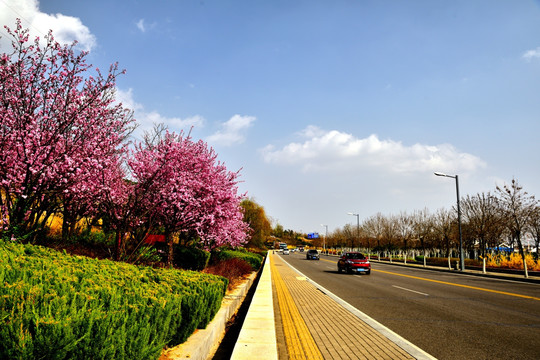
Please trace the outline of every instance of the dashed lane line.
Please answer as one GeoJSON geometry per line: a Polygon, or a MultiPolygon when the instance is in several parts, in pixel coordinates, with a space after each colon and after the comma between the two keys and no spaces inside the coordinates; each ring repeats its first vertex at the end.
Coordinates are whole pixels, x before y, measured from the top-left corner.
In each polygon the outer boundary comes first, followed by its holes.
{"type": "Polygon", "coordinates": [[[425,296],[429,296],[429,294],[421,292],[406,288],[395,285],[393,285],[391,286],[405,291],[411,292],[425,296]]]}

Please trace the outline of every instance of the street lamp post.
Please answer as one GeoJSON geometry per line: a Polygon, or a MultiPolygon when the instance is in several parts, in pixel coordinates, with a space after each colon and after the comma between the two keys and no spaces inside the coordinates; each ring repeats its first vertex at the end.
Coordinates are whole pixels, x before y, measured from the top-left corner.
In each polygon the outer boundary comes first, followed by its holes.
{"type": "Polygon", "coordinates": [[[355,213],[350,213],[349,211],[348,215],[356,216],[357,218],[357,240],[359,241],[359,214],[355,213]]]}
{"type": "Polygon", "coordinates": [[[458,218],[459,240],[460,265],[460,271],[464,271],[465,267],[464,261],[463,244],[462,239],[461,216],[460,205],[459,186],[458,175],[449,175],[444,173],[438,172],[433,173],[437,176],[439,176],[453,178],[455,179],[456,183],[457,205],[458,218]]]}
{"type": "Polygon", "coordinates": [[[326,255],[325,242],[327,237],[328,231],[328,225],[324,225],[322,224],[320,225],[326,228],[325,236],[323,240],[323,251],[326,255]]]}

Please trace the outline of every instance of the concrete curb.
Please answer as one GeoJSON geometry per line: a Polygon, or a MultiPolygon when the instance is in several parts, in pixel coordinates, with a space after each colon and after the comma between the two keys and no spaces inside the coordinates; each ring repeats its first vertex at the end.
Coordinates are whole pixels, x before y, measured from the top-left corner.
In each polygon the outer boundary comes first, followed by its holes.
{"type": "Polygon", "coordinates": [[[238,310],[257,276],[257,272],[253,272],[246,281],[230,293],[227,293],[224,298],[220,309],[215,316],[205,329],[200,329],[190,336],[187,341],[173,348],[167,350],[162,353],[160,360],[175,360],[179,359],[204,360],[211,358],[217,349],[225,334],[226,324],[238,310]]]}
{"type": "Polygon", "coordinates": [[[266,258],[263,270],[261,276],[237,341],[232,354],[231,359],[235,360],[256,359],[278,360],[278,355],[272,292],[272,282],[269,253],[266,258]]]}

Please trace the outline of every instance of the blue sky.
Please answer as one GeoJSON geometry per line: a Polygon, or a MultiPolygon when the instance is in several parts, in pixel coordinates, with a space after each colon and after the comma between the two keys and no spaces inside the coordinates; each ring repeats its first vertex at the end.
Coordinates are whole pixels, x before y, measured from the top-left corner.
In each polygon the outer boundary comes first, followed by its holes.
{"type": "MultiPolygon", "coordinates": [[[[207,140],[230,170],[242,169],[240,189],[265,208],[270,218],[287,228],[305,232],[324,232],[326,224],[330,231],[356,221],[348,212],[359,213],[361,220],[379,212],[389,215],[428,208],[432,212],[455,205],[455,184],[452,179],[433,176],[434,170],[459,175],[461,195],[487,192],[516,178],[528,193],[540,196],[539,140],[540,124],[540,3],[536,1],[480,1],[241,1],[209,0],[157,1],[0,0],[0,23],[12,26],[17,16],[36,34],[42,36],[51,28],[60,41],[78,40],[80,48],[90,50],[89,62],[105,70],[113,61],[128,71],[118,82],[118,99],[133,110],[139,125],[137,136],[157,122],[163,122],[173,131],[189,130],[193,125],[192,137],[207,140]]],[[[8,50],[3,28],[0,51],[8,50]]]]}

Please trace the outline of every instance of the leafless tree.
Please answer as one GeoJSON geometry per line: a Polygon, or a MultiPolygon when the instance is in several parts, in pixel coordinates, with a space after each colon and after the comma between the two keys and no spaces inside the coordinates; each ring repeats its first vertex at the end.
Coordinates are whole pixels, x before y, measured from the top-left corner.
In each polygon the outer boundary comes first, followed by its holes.
{"type": "Polygon", "coordinates": [[[391,251],[400,246],[397,242],[399,238],[398,217],[394,215],[390,216],[382,217],[382,245],[384,249],[391,251]]]}
{"type": "Polygon", "coordinates": [[[529,228],[534,239],[536,248],[535,257],[538,261],[539,256],[540,234],[540,205],[537,204],[534,209],[534,210],[531,215],[529,224],[529,228]]]}
{"type": "Polygon", "coordinates": [[[337,229],[329,234],[327,241],[327,247],[335,247],[354,246],[355,242],[356,234],[356,225],[353,230],[352,224],[347,224],[341,229],[337,229]]]}
{"type": "Polygon", "coordinates": [[[384,217],[380,212],[370,217],[363,222],[362,227],[365,231],[367,236],[372,239],[376,242],[376,246],[379,250],[381,247],[381,241],[383,237],[384,231],[384,217]]]}
{"type": "Polygon", "coordinates": [[[420,248],[425,251],[429,246],[432,239],[433,225],[433,219],[429,212],[428,208],[423,208],[425,209],[419,211],[415,211],[412,216],[413,226],[414,232],[414,236],[419,242],[420,248]]]}
{"type": "Polygon", "coordinates": [[[357,226],[354,226],[350,224],[346,224],[343,229],[343,234],[344,244],[347,246],[351,246],[349,247],[354,248],[356,243],[357,243],[357,226]]]}
{"type": "Polygon", "coordinates": [[[527,227],[538,203],[533,196],[524,191],[522,187],[518,183],[516,179],[512,179],[511,185],[505,184],[502,188],[498,186],[496,188],[496,192],[498,196],[497,200],[501,211],[504,217],[506,225],[517,242],[519,251],[522,258],[525,272],[525,277],[528,277],[528,275],[524,251],[521,239],[523,234],[527,227]]]}
{"type": "Polygon", "coordinates": [[[501,216],[496,198],[489,193],[480,193],[474,196],[467,196],[461,200],[461,209],[464,221],[467,226],[467,231],[474,239],[478,241],[482,256],[485,256],[485,251],[487,246],[495,247],[499,243],[501,216]]]}
{"type": "Polygon", "coordinates": [[[455,225],[457,220],[455,215],[452,211],[442,208],[440,208],[433,217],[433,224],[435,231],[435,235],[438,241],[438,247],[445,250],[445,256],[448,257],[450,256],[450,251],[453,246],[453,241],[456,227],[455,225]]]}
{"type": "Polygon", "coordinates": [[[409,242],[413,234],[413,222],[412,217],[405,212],[401,212],[396,218],[396,230],[399,243],[400,242],[399,246],[406,252],[410,245],[409,242]]]}

